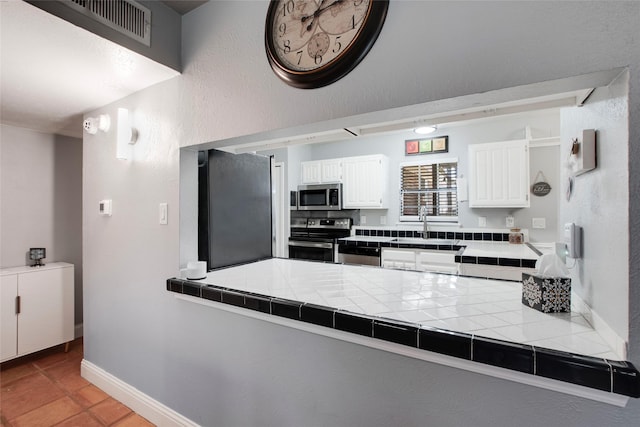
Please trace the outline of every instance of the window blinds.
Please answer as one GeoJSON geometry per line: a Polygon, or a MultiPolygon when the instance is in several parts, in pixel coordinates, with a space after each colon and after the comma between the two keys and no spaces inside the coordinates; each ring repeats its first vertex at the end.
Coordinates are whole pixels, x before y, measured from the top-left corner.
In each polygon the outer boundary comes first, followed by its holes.
{"type": "Polygon", "coordinates": [[[458,213],[457,184],[457,162],[422,164],[406,165],[401,167],[401,216],[417,216],[422,205],[426,207],[428,216],[449,217],[457,217],[458,213]]]}

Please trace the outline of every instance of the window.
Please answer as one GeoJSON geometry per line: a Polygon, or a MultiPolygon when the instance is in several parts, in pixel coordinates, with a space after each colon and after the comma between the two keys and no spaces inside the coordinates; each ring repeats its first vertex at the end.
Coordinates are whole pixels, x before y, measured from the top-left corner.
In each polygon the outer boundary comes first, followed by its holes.
{"type": "Polygon", "coordinates": [[[449,159],[438,162],[408,163],[400,165],[400,221],[415,221],[420,220],[418,216],[421,208],[425,207],[430,221],[457,221],[458,213],[457,180],[457,159],[449,159]]]}

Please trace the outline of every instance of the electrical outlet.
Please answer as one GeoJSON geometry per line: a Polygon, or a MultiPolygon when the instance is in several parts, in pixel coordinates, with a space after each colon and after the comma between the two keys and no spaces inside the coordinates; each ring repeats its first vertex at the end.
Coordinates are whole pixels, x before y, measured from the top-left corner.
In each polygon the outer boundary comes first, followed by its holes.
{"type": "Polygon", "coordinates": [[[511,228],[514,227],[515,223],[514,217],[512,216],[508,216],[506,217],[506,221],[505,223],[507,228],[511,228]]]}
{"type": "Polygon", "coordinates": [[[362,215],[360,218],[360,221],[361,225],[365,225],[366,223],[366,216],[362,215]]]}
{"type": "Polygon", "coordinates": [[[486,227],[486,217],[478,217],[478,226],[481,227],[486,227]]]}
{"type": "Polygon", "coordinates": [[[546,227],[546,218],[532,218],[532,228],[537,229],[545,229],[546,227]]]}
{"type": "Polygon", "coordinates": [[[387,217],[385,216],[381,216],[380,219],[380,224],[382,225],[386,225],[387,219],[387,217]]]}

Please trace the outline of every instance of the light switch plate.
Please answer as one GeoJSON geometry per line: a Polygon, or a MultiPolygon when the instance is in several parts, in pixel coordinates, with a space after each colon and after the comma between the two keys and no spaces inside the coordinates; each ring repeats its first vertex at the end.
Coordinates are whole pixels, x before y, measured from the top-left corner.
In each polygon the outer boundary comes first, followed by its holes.
{"type": "Polygon", "coordinates": [[[168,223],[168,204],[166,203],[160,203],[159,206],[159,223],[162,225],[167,225],[168,223]]]}
{"type": "Polygon", "coordinates": [[[112,200],[110,199],[107,199],[99,201],[99,213],[104,216],[111,216],[112,214],[112,200]]]}
{"type": "Polygon", "coordinates": [[[487,222],[486,221],[486,217],[478,217],[478,226],[481,227],[486,227],[487,222]]]}

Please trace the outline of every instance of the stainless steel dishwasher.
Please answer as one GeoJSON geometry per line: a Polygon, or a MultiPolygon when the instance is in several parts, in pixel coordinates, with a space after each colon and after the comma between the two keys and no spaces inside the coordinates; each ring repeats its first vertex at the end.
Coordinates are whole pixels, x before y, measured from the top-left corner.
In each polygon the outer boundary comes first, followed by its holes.
{"type": "Polygon", "coordinates": [[[372,247],[357,245],[346,245],[342,243],[338,247],[338,263],[357,265],[381,266],[381,249],[378,247],[372,247]]]}

